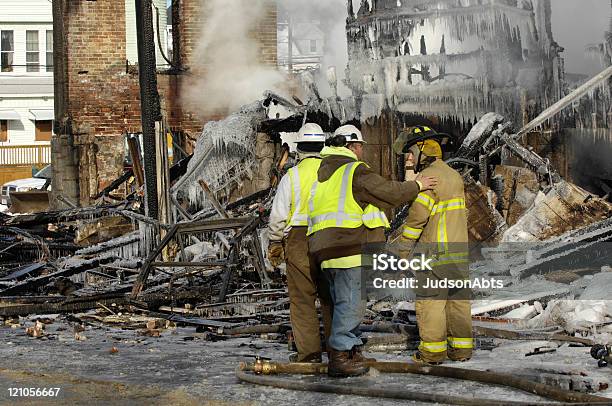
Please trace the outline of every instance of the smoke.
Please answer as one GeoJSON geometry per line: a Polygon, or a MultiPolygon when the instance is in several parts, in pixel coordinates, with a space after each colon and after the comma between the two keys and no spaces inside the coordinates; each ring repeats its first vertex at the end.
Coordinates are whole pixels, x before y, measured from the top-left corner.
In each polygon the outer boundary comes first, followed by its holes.
{"type": "Polygon", "coordinates": [[[267,2],[247,0],[201,0],[203,16],[205,16],[198,46],[190,63],[194,80],[185,85],[183,92],[183,101],[188,109],[203,116],[213,114],[225,114],[236,111],[242,106],[261,98],[265,90],[276,90],[282,88],[287,79],[273,66],[265,66],[259,60],[260,46],[252,34],[265,14],[266,8],[258,5],[267,2]]]}
{"type": "Polygon", "coordinates": [[[324,33],[324,44],[322,65],[315,78],[317,85],[322,96],[331,96],[332,92],[327,80],[326,74],[329,67],[336,66],[338,81],[338,92],[341,97],[350,95],[349,89],[341,83],[345,76],[345,71],[348,61],[348,54],[345,27],[347,16],[347,4],[345,0],[278,0],[279,7],[290,14],[292,22],[314,22],[324,33]]]}
{"type": "Polygon", "coordinates": [[[554,37],[557,43],[566,49],[563,55],[567,72],[583,74],[591,76],[600,72],[603,68],[600,60],[587,56],[585,49],[593,44],[600,44],[604,41],[605,33],[609,28],[610,20],[610,2],[603,0],[552,0],[552,26],[554,37]],[[575,27],[575,29],[568,29],[568,27],[575,27]]]}

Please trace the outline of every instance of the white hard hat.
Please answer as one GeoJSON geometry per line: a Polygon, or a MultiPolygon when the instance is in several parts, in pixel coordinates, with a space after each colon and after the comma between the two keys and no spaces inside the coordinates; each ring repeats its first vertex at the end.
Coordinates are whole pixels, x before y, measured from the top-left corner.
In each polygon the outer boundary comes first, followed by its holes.
{"type": "Polygon", "coordinates": [[[334,136],[341,135],[345,136],[347,143],[354,142],[358,142],[364,144],[366,143],[363,138],[361,131],[353,125],[345,125],[340,127],[335,131],[334,136]]]}
{"type": "Polygon", "coordinates": [[[325,143],[326,139],[325,134],[321,127],[317,124],[313,123],[307,123],[300,128],[296,141],[298,144],[307,142],[309,143],[313,142],[320,143],[325,143]]]}

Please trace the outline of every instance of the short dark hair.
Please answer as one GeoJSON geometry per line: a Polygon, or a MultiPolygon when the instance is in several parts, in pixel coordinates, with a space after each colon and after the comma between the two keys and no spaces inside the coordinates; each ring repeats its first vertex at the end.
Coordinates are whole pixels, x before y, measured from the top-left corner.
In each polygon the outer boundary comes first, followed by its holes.
{"type": "Polygon", "coordinates": [[[326,140],[326,145],[332,147],[344,147],[347,145],[347,141],[345,136],[343,135],[336,135],[326,140]]]}
{"type": "Polygon", "coordinates": [[[304,152],[307,153],[316,153],[321,152],[325,144],[322,142],[299,142],[298,144],[297,142],[297,147],[298,151],[304,152]]]}

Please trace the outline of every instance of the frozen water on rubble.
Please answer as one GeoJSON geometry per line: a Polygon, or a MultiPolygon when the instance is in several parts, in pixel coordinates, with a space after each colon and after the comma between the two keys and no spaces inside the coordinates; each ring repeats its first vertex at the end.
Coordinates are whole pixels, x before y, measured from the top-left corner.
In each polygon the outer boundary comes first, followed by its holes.
{"type": "Polygon", "coordinates": [[[462,145],[462,149],[470,149],[474,143],[481,139],[484,134],[491,134],[498,124],[502,123],[504,121],[504,117],[494,112],[491,112],[484,115],[472,128],[468,134],[465,138],[462,145]]]}
{"type": "Polygon", "coordinates": [[[231,189],[240,183],[243,178],[250,177],[254,168],[257,163],[255,157],[256,128],[266,117],[266,113],[260,101],[244,106],[241,110],[220,121],[207,123],[200,137],[197,142],[194,155],[188,167],[187,173],[172,190],[173,193],[180,193],[198,210],[206,209],[211,207],[198,183],[199,179],[205,181],[213,192],[220,198],[227,196],[231,193],[231,189]]]}
{"type": "MultiPolygon", "coordinates": [[[[612,322],[612,300],[554,300],[549,302],[541,314],[539,314],[526,322],[525,327],[532,329],[554,326],[560,326],[566,331],[571,334],[578,330],[592,329],[595,334],[598,325],[612,322]]],[[[602,327],[601,332],[607,329],[602,327]]]]}

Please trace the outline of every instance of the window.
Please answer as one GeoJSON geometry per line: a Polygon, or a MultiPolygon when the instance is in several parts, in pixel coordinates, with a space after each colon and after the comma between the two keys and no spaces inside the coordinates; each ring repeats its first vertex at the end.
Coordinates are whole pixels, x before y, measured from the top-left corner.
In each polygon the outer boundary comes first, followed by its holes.
{"type": "Polygon", "coordinates": [[[52,131],[52,120],[47,120],[43,121],[36,121],[36,128],[35,141],[51,141],[52,131]]]}
{"type": "Polygon", "coordinates": [[[28,30],[26,33],[26,72],[38,72],[40,69],[39,40],[39,35],[38,31],[32,31],[28,30]]]}
{"type": "Polygon", "coordinates": [[[46,33],[46,71],[49,72],[53,72],[53,67],[54,63],[53,60],[53,31],[51,30],[47,30],[46,33]]]}
{"type": "Polygon", "coordinates": [[[317,51],[317,41],[315,40],[310,40],[310,49],[311,53],[316,53],[317,51]]]}
{"type": "Polygon", "coordinates": [[[0,31],[0,70],[3,72],[12,72],[13,70],[14,41],[13,31],[0,31]]]}
{"type": "Polygon", "coordinates": [[[4,142],[8,141],[8,121],[6,120],[0,120],[0,142],[4,142]]]}

